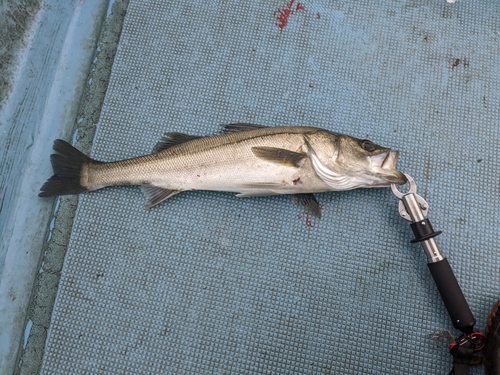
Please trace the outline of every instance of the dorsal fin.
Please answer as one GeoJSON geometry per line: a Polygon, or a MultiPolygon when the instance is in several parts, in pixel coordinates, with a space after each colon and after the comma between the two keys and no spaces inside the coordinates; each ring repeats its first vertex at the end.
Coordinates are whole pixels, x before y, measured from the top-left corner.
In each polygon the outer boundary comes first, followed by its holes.
{"type": "Polygon", "coordinates": [[[174,132],[170,132],[165,134],[153,149],[152,153],[156,153],[167,149],[173,146],[181,144],[196,139],[203,138],[202,136],[198,136],[190,135],[182,133],[174,132]]]}
{"type": "Polygon", "coordinates": [[[231,133],[247,131],[259,129],[263,128],[267,128],[267,126],[245,123],[235,123],[231,124],[223,125],[223,132],[226,133],[231,133]]]}

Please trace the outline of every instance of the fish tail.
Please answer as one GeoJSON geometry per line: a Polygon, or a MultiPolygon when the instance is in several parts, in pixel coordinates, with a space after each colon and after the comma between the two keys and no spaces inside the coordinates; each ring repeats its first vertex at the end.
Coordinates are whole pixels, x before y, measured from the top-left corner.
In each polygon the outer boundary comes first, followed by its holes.
{"type": "Polygon", "coordinates": [[[48,197],[72,194],[77,194],[90,190],[81,184],[81,179],[82,169],[87,165],[91,163],[98,163],[78,150],[67,142],[59,139],[54,141],[53,149],[58,153],[51,155],[51,162],[54,175],[48,179],[46,183],[41,187],[39,197],[48,197]]]}

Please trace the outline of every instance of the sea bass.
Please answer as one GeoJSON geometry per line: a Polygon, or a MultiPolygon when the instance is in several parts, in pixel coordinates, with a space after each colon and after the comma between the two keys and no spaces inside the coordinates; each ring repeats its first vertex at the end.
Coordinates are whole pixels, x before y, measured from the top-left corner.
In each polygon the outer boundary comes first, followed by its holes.
{"type": "Polygon", "coordinates": [[[358,188],[388,187],[392,184],[403,184],[408,180],[396,167],[399,152],[379,146],[368,140],[362,140],[313,127],[267,127],[249,124],[233,124],[224,126],[224,134],[205,137],[195,136],[178,133],[167,133],[156,146],[151,154],[115,162],[102,162],[91,159],[63,140],[56,140],[53,147],[57,154],[50,155],[54,174],[42,187],[39,196],[46,197],[86,192],[116,185],[140,185],[148,201],[146,206],[151,207],[182,191],[191,190],[203,190],[236,192],[238,197],[261,196],[284,194],[308,194],[320,192],[347,190],[358,188]]]}

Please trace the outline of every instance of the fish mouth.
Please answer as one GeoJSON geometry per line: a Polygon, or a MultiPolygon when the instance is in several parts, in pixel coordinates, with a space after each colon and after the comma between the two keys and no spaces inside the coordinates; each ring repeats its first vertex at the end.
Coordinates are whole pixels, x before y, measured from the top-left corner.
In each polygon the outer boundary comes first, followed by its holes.
{"type": "Polygon", "coordinates": [[[387,169],[391,170],[396,168],[397,161],[399,157],[399,151],[390,151],[386,153],[386,156],[382,163],[381,168],[383,169],[387,169]]]}
{"type": "Polygon", "coordinates": [[[377,184],[371,185],[374,187],[387,187],[394,183],[399,185],[407,183],[407,178],[403,173],[396,169],[397,162],[399,157],[399,151],[394,151],[390,150],[386,152],[372,157],[371,158],[371,162],[376,166],[377,174],[383,182],[377,184]]]}

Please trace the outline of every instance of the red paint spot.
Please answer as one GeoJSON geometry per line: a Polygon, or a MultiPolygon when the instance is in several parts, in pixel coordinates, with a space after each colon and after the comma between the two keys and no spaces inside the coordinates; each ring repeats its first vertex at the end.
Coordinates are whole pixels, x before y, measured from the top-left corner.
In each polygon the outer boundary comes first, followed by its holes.
{"type": "MultiPolygon", "coordinates": [[[[284,8],[280,8],[275,11],[274,15],[277,21],[277,26],[282,30],[287,26],[289,17],[294,13],[293,6],[295,0],[290,0],[286,5],[284,8]]],[[[295,11],[305,10],[305,9],[304,5],[299,2],[298,2],[296,6],[295,11]]]]}
{"type": "Polygon", "coordinates": [[[293,185],[301,184],[302,183],[300,179],[301,178],[296,178],[298,179],[293,180],[293,185]]]}
{"type": "Polygon", "coordinates": [[[317,14],[317,19],[320,19],[320,15],[321,16],[319,12],[317,14]]]}

